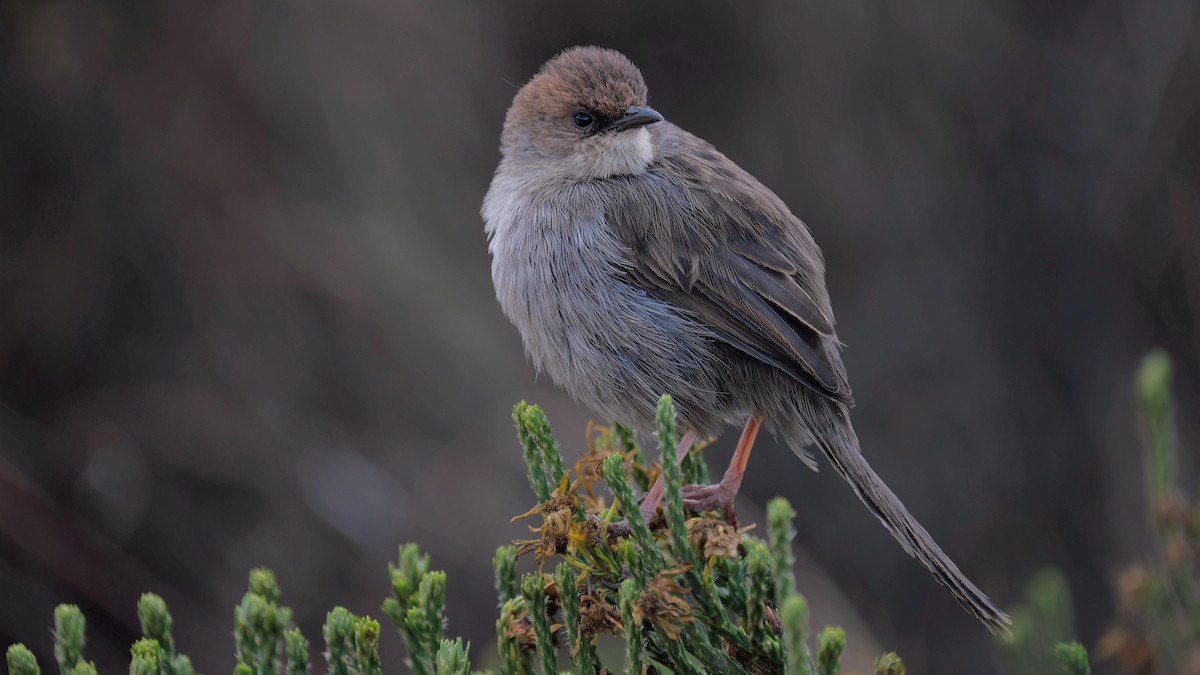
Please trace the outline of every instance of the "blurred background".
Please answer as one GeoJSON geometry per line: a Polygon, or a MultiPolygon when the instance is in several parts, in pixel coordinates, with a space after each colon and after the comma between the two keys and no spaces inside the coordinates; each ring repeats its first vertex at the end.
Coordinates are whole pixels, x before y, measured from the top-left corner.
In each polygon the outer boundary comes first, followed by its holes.
{"type": "MultiPolygon", "coordinates": [[[[253,565],[271,566],[310,638],[334,603],[377,617],[398,543],[417,541],[449,575],[449,633],[469,638],[480,666],[492,655],[496,609],[489,562],[494,548],[526,533],[507,519],[533,506],[509,415],[520,398],[542,404],[570,456],[582,448],[589,413],[533,372],[494,298],[479,206],[496,163],[502,118],[517,88],[561,48],[592,43],[620,49],[642,68],[658,111],[712,143],[778,193],[810,227],[823,248],[857,406],[853,416],[869,460],[964,570],[1000,604],[1011,604],[1037,568],[1060,566],[1075,596],[1079,637],[1091,647],[1111,616],[1116,570],[1151,553],[1130,380],[1141,353],[1161,345],[1174,357],[1182,439],[1194,450],[1200,428],[1200,6],[1191,0],[768,3],[316,2],[11,0],[0,5],[0,645],[23,640],[48,664],[52,606],[75,601],[89,617],[90,653],[102,670],[121,671],[137,631],[135,604],[141,591],[162,593],[174,612],[179,645],[205,673],[232,669],[231,614],[253,565]]],[[[898,650],[914,673],[1002,673],[988,635],[893,541],[832,471],[810,474],[790,452],[763,441],[751,462],[740,508],[744,522],[761,521],[760,506],[779,493],[797,505],[801,590],[810,592],[816,620],[846,623],[852,645],[898,650]]],[[[385,638],[384,663],[399,669],[400,640],[385,638]]],[[[709,456],[724,463],[737,435],[731,430],[709,456]]],[[[1196,455],[1184,456],[1184,475],[1196,476],[1196,455]]]]}

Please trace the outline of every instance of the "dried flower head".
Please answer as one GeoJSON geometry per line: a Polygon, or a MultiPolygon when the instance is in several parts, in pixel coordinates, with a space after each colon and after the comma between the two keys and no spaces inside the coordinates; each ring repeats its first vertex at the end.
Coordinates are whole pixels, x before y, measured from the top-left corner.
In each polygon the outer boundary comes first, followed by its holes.
{"type": "Polygon", "coordinates": [[[1158,499],[1154,509],[1155,521],[1162,527],[1186,527],[1192,517],[1192,509],[1185,496],[1177,490],[1171,490],[1158,499]]]}
{"type": "Polygon", "coordinates": [[[688,541],[695,550],[704,558],[720,557],[731,559],[739,558],[739,549],[745,532],[752,529],[753,525],[740,529],[736,529],[725,522],[723,518],[714,518],[706,515],[688,520],[686,524],[688,541]]]}
{"type": "Polygon", "coordinates": [[[665,570],[647,583],[634,607],[633,618],[638,623],[648,620],[669,639],[678,640],[681,635],[681,624],[695,620],[691,615],[691,607],[683,597],[689,590],[679,585],[672,577],[688,570],[689,566],[682,566],[665,570]]]}
{"type": "Polygon", "coordinates": [[[582,489],[590,496],[594,494],[591,487],[593,482],[603,481],[603,473],[602,469],[605,459],[616,450],[612,446],[612,436],[610,431],[607,427],[594,425],[593,421],[589,421],[587,431],[587,439],[586,448],[575,465],[575,471],[580,481],[582,489]]]}
{"type": "Polygon", "coordinates": [[[530,531],[539,535],[536,539],[514,541],[518,556],[534,551],[538,563],[566,549],[572,527],[576,523],[575,515],[579,508],[579,499],[577,493],[578,482],[569,483],[565,474],[560,484],[552,493],[549,499],[522,515],[515,517],[513,522],[537,514],[542,514],[543,524],[537,528],[530,527],[530,531]]]}
{"type": "Polygon", "coordinates": [[[1126,614],[1135,614],[1142,607],[1147,589],[1152,582],[1150,573],[1146,566],[1138,564],[1125,568],[1120,574],[1117,580],[1118,607],[1120,612],[1126,614]]]}
{"type": "Polygon", "coordinates": [[[1188,538],[1181,532],[1174,532],[1164,536],[1163,547],[1163,555],[1164,563],[1169,570],[1174,570],[1190,567],[1195,556],[1188,538]]]}
{"type": "Polygon", "coordinates": [[[1107,631],[1098,642],[1095,653],[1096,657],[1101,660],[1115,660],[1122,671],[1129,673],[1155,673],[1155,650],[1148,637],[1141,629],[1123,626],[1115,626],[1107,631]]]}
{"type": "Polygon", "coordinates": [[[579,602],[580,632],[586,635],[597,636],[603,632],[609,632],[614,637],[619,637],[623,628],[620,619],[620,610],[604,598],[591,594],[580,595],[579,602]]]}
{"type": "Polygon", "coordinates": [[[599,516],[607,512],[608,508],[607,499],[602,495],[594,495],[589,494],[581,496],[581,504],[583,509],[586,514],[599,516]]]}
{"type": "Polygon", "coordinates": [[[591,548],[600,544],[605,538],[606,523],[598,520],[593,520],[589,519],[576,523],[569,534],[569,540],[572,545],[582,545],[591,548]]]}
{"type": "Polygon", "coordinates": [[[536,650],[537,643],[535,634],[531,620],[526,612],[509,623],[506,636],[515,640],[522,648],[530,650],[536,650]]]}
{"type": "Polygon", "coordinates": [[[778,636],[782,635],[782,625],[775,608],[768,604],[764,608],[764,618],[773,635],[778,636]]]}

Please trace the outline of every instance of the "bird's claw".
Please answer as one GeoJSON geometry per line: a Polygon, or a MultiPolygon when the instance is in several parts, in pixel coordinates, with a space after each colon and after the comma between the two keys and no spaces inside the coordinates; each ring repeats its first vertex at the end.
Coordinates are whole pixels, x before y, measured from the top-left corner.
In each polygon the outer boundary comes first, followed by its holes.
{"type": "Polygon", "coordinates": [[[720,509],[727,523],[736,528],[738,523],[733,503],[737,491],[722,483],[703,485],[698,484],[686,485],[682,487],[683,504],[686,509],[698,512],[720,509]]]}

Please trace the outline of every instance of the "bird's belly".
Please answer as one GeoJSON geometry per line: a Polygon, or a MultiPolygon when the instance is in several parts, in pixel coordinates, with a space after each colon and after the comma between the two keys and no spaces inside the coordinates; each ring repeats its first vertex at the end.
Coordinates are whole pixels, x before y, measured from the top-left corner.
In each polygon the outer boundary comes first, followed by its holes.
{"type": "MultiPolygon", "coordinates": [[[[652,428],[656,402],[662,394],[670,393],[682,402],[697,399],[697,393],[715,391],[710,339],[703,328],[673,308],[624,281],[619,247],[601,220],[560,229],[540,237],[517,237],[511,241],[493,240],[493,276],[498,297],[507,316],[519,330],[532,363],[583,404],[610,419],[644,429],[652,428]]],[[[698,403],[686,407],[696,412],[705,406],[698,403]]]]}

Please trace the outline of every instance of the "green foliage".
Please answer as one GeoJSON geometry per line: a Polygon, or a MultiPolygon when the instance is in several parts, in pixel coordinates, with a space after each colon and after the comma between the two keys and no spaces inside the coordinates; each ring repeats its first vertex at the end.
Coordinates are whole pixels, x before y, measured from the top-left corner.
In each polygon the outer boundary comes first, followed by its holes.
{"type": "MultiPolygon", "coordinates": [[[[553,577],[564,636],[562,647],[577,673],[616,672],[611,665],[601,664],[593,645],[605,631],[625,638],[624,671],[638,673],[648,671],[747,673],[815,672],[807,635],[807,604],[795,591],[791,552],[794,512],[784,499],[771,503],[768,542],[738,532],[714,514],[687,514],[682,497],[684,482],[709,473],[695,452],[682,467],[669,460],[662,465],[663,495],[661,522],[647,523],[639,510],[634,488],[647,489],[652,481],[635,438],[624,428],[589,430],[589,445],[574,481],[555,471],[566,464],[546,454],[559,445],[548,438],[549,428],[537,407],[522,405],[513,413],[530,468],[535,497],[547,496],[526,515],[541,515],[540,538],[518,542],[518,552],[534,552],[539,560],[560,557],[553,577]],[[614,498],[611,507],[593,497],[591,480],[602,479],[614,498]],[[543,493],[539,476],[547,476],[543,493]]],[[[503,673],[553,672],[556,645],[545,624],[554,624],[553,603],[545,602],[541,578],[527,574],[518,599],[509,597],[515,580],[510,551],[502,550],[496,555],[497,588],[503,602],[498,637],[503,673]]],[[[672,398],[662,397],[656,419],[659,454],[666,459],[675,457],[677,430],[672,398]]],[[[827,629],[819,639],[821,673],[837,671],[846,636],[838,629],[827,629]]]]}
{"type": "Polygon", "coordinates": [[[380,636],[380,624],[369,617],[359,617],[342,607],[335,607],[327,616],[322,632],[325,640],[327,649],[325,654],[330,675],[380,675],[382,671],[378,648],[380,636]]]}
{"type": "Polygon", "coordinates": [[[792,543],[795,533],[792,523],[795,516],[795,512],[788,501],[780,496],[768,503],[767,514],[770,537],[770,549],[772,556],[775,585],[775,598],[777,605],[782,605],[783,600],[796,592],[794,576],[794,558],[792,550],[792,543]]]}
{"type": "Polygon", "coordinates": [[[158,642],[149,638],[141,638],[131,646],[131,654],[130,675],[156,675],[166,668],[166,658],[164,650],[158,642]]]}
{"type": "MultiPolygon", "coordinates": [[[[290,608],[279,606],[280,592],[273,573],[263,568],[251,570],[248,583],[249,589],[238,606],[234,610],[234,631],[237,647],[238,664],[244,672],[259,675],[272,675],[278,672],[281,665],[279,656],[284,634],[293,619],[290,608]]],[[[168,629],[171,622],[168,615],[166,622],[168,629]]]]}
{"type": "Polygon", "coordinates": [[[818,636],[817,643],[818,647],[817,668],[818,675],[837,675],[839,671],[840,659],[846,645],[845,631],[838,627],[825,627],[818,636]]]}
{"type": "MultiPolygon", "coordinates": [[[[446,584],[446,574],[441,571],[430,571],[430,556],[421,554],[418,545],[409,543],[400,547],[398,564],[388,566],[393,595],[383,602],[382,611],[399,629],[408,650],[407,664],[412,672],[422,675],[432,675],[436,672],[435,658],[444,637],[444,611],[446,584]]],[[[515,557],[508,573],[515,574],[515,557]]],[[[497,575],[502,571],[497,567],[497,575]]]]}
{"type": "Polygon", "coordinates": [[[1097,647],[1099,659],[1114,661],[1120,670],[1127,673],[1166,673],[1193,672],[1200,660],[1200,504],[1178,485],[1179,437],[1174,420],[1171,361],[1165,352],[1156,349],[1145,357],[1138,372],[1134,389],[1138,410],[1147,487],[1148,508],[1158,550],[1153,559],[1128,566],[1118,577],[1117,615],[1097,647]]]}
{"type": "MultiPolygon", "coordinates": [[[[137,611],[144,637],[131,647],[131,659],[130,672],[160,675],[194,675],[194,670],[188,657],[177,653],[172,632],[172,618],[163,599],[157,595],[148,593],[142,595],[138,602],[137,611]]],[[[56,643],[56,654],[60,649],[56,643]]]]}
{"type": "Polygon", "coordinates": [[[566,471],[555,439],[552,434],[547,420],[540,408],[522,401],[514,407],[513,416],[529,473],[529,482],[539,502],[545,502],[549,497],[552,487],[560,482],[566,471]]]}
{"type": "Polygon", "coordinates": [[[770,548],[773,566],[773,583],[776,606],[781,609],[782,631],[784,662],[791,671],[803,675],[814,671],[807,643],[807,626],[808,612],[806,600],[796,592],[794,576],[794,559],[792,544],[795,534],[793,523],[795,513],[789,502],[780,496],[769,502],[767,512],[770,548]]]}
{"type": "Polygon", "coordinates": [[[1057,569],[1047,568],[1036,573],[1027,584],[1021,603],[1009,612],[1013,620],[1011,639],[1007,640],[998,637],[996,643],[1008,666],[1009,673],[1033,675],[1054,672],[1057,668],[1054,656],[1055,645],[1073,638],[1075,633],[1071,594],[1066,579],[1057,569]]]}
{"type": "MultiPolygon", "coordinates": [[[[567,646],[577,671],[581,675],[589,675],[596,672],[595,661],[591,641],[581,632],[580,605],[573,568],[565,562],[559,564],[555,570],[555,586],[558,594],[567,646]]],[[[553,641],[543,641],[539,640],[537,649],[550,664],[545,672],[549,674],[555,672],[554,659],[545,655],[554,653],[553,641]]],[[[544,619],[545,611],[542,605],[530,605],[531,611],[541,615],[539,621],[544,619]]],[[[535,637],[539,636],[535,629],[535,637]]]]}
{"type": "Polygon", "coordinates": [[[516,571],[517,561],[516,548],[510,545],[498,547],[493,562],[495,577],[495,587],[501,604],[519,595],[520,591],[518,584],[516,571]]]}
{"type": "Polygon", "coordinates": [[[154,641],[165,650],[173,653],[175,646],[171,635],[172,619],[162,598],[154,594],[147,593],[140,597],[137,608],[137,612],[144,636],[154,641]]]}
{"type": "Polygon", "coordinates": [[[345,608],[338,606],[328,613],[322,631],[326,646],[325,654],[330,675],[349,675],[356,656],[354,645],[354,635],[357,618],[345,608]]]}
{"type": "Polygon", "coordinates": [[[1148,483],[1148,495],[1153,502],[1174,493],[1176,486],[1178,444],[1176,428],[1173,420],[1174,408],[1171,392],[1172,368],[1169,356],[1163,350],[1154,350],[1144,358],[1136,378],[1135,394],[1141,419],[1142,445],[1148,483]]]}
{"type": "MultiPolygon", "coordinates": [[[[1200,505],[1187,497],[1178,485],[1179,438],[1174,421],[1174,403],[1171,391],[1172,367],[1168,354],[1156,349],[1144,357],[1134,380],[1134,395],[1139,421],[1148,505],[1159,551],[1154,561],[1130,565],[1118,578],[1117,615],[1095,650],[1099,659],[1113,662],[1119,671],[1133,674],[1190,672],[1200,654],[1200,505]]],[[[1054,569],[1037,573],[1026,591],[1024,603],[1013,611],[1013,643],[1001,646],[1012,672],[1022,674],[1060,671],[1075,674],[1090,672],[1087,652],[1077,642],[1067,642],[1074,634],[1070,596],[1065,579],[1054,569]]]]}
{"type": "Polygon", "coordinates": [[[540,574],[526,574],[521,581],[521,592],[526,602],[538,647],[537,653],[543,675],[557,675],[557,661],[550,629],[550,620],[546,610],[546,596],[543,579],[540,574]]]}
{"type": "Polygon", "coordinates": [[[900,658],[894,653],[889,652],[877,657],[874,663],[874,669],[875,675],[906,675],[906,670],[900,658]]]}
{"type": "Polygon", "coordinates": [[[469,649],[469,643],[464,644],[461,638],[457,638],[453,641],[442,640],[435,658],[435,669],[436,675],[469,675],[469,661],[467,656],[469,649]]]}
{"type": "Polygon", "coordinates": [[[285,640],[285,652],[287,660],[286,675],[307,675],[309,668],[309,642],[297,627],[287,631],[284,636],[285,640]]]}
{"type": "Polygon", "coordinates": [[[618,450],[623,457],[630,462],[630,469],[631,477],[638,488],[644,492],[650,489],[654,478],[640,446],[637,442],[636,435],[632,430],[619,424],[613,423],[610,433],[616,438],[611,439],[609,446],[618,450]]]}
{"type": "Polygon", "coordinates": [[[381,675],[381,666],[378,647],[380,635],[380,626],[378,622],[368,617],[361,617],[355,622],[353,635],[355,663],[352,671],[361,675],[381,675]]]}
{"type": "MultiPolygon", "coordinates": [[[[682,496],[684,483],[707,478],[709,471],[696,451],[681,466],[668,460],[662,468],[664,495],[661,517],[648,524],[640,512],[634,489],[647,490],[656,477],[631,431],[621,427],[589,429],[588,451],[577,466],[573,482],[543,412],[538,407],[520,403],[512,414],[528,467],[529,484],[540,504],[524,516],[541,516],[538,538],[498,547],[493,562],[500,612],[496,627],[500,673],[504,675],[555,675],[561,657],[580,675],[620,671],[602,663],[595,645],[604,633],[624,640],[623,673],[655,672],[788,673],[836,675],[847,637],[839,627],[825,627],[809,647],[807,601],[796,592],[792,550],[794,511],[785,499],[770,502],[765,540],[737,531],[716,514],[687,514],[682,496]],[[551,576],[536,572],[517,577],[517,555],[533,551],[539,563],[559,557],[551,576]],[[614,498],[610,507],[592,492],[592,481],[602,481],[614,498]]],[[[468,675],[470,643],[444,638],[446,577],[415,544],[404,544],[389,571],[391,594],[382,604],[383,614],[395,624],[407,648],[409,670],[420,675],[468,675]]],[[[308,675],[310,643],[292,623],[292,609],[280,605],[281,593],[273,572],[259,568],[249,574],[248,591],[233,612],[238,661],[234,675],[308,675]]],[[[338,607],[328,613],[322,630],[329,675],[381,675],[379,622],[338,607]]],[[[144,636],[132,646],[130,672],[135,675],[195,675],[189,659],[176,653],[172,618],[160,596],[145,594],[136,607],[144,636]]],[[[95,675],[95,667],[83,660],[86,622],[78,607],[64,605],[55,610],[54,655],[66,675],[95,675]]],[[[657,411],[657,439],[661,456],[674,458],[677,432],[673,400],[664,396],[657,411]]],[[[1056,648],[1056,662],[1070,674],[1087,673],[1087,654],[1075,643],[1056,648]]],[[[31,651],[16,644],[6,652],[11,675],[37,675],[40,671],[31,651]]],[[[894,654],[884,654],[875,661],[876,675],[904,675],[904,666],[894,654]]],[[[1042,590],[1037,598],[1054,596],[1059,592],[1042,590]]]]}
{"type": "Polygon", "coordinates": [[[500,616],[497,622],[497,642],[502,675],[533,675],[532,663],[533,648],[536,644],[527,616],[525,599],[519,596],[506,601],[501,605],[500,616]]]}
{"type": "Polygon", "coordinates": [[[55,608],[54,615],[55,657],[62,673],[68,673],[75,672],[81,665],[83,652],[86,642],[85,633],[86,621],[78,606],[63,604],[55,608]]]}
{"type": "Polygon", "coordinates": [[[1054,650],[1055,659],[1062,671],[1068,675],[1090,675],[1090,666],[1085,648],[1077,642],[1056,644],[1054,650]]]}
{"type": "Polygon", "coordinates": [[[789,671],[802,675],[810,675],[813,671],[813,666],[807,644],[807,636],[808,609],[806,600],[798,594],[794,594],[785,598],[781,607],[782,636],[785,649],[785,662],[789,671]]]}
{"type": "Polygon", "coordinates": [[[625,668],[625,673],[643,673],[645,666],[644,654],[646,637],[642,623],[635,619],[635,608],[640,594],[638,584],[632,579],[627,579],[622,584],[619,591],[619,606],[626,635],[625,668]]]}
{"type": "Polygon", "coordinates": [[[7,649],[6,656],[7,667],[10,675],[40,675],[40,669],[34,656],[23,644],[14,644],[7,649]]]}

